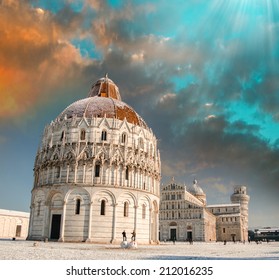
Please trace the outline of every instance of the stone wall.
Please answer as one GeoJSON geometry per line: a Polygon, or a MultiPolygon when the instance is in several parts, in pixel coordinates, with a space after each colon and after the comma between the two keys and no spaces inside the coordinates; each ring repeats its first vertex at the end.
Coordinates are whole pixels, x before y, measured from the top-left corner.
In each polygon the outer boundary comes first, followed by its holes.
{"type": "Polygon", "coordinates": [[[31,212],[31,224],[28,239],[42,240],[46,238],[52,239],[53,227],[53,215],[60,215],[59,235],[58,239],[62,241],[82,241],[106,243],[120,243],[122,239],[122,233],[125,229],[129,240],[129,234],[134,230],[137,232],[137,242],[140,244],[158,243],[158,212],[159,198],[147,192],[138,191],[128,188],[114,188],[113,191],[110,187],[102,186],[89,187],[75,186],[60,186],[33,190],[34,201],[31,212]],[[40,198],[41,212],[38,212],[37,196],[40,198]],[[79,211],[76,210],[79,203],[79,211]],[[42,192],[46,193],[43,196],[42,192]]]}
{"type": "Polygon", "coordinates": [[[9,238],[24,239],[26,238],[28,233],[29,217],[29,213],[23,212],[15,211],[0,209],[0,238],[9,238]]]}

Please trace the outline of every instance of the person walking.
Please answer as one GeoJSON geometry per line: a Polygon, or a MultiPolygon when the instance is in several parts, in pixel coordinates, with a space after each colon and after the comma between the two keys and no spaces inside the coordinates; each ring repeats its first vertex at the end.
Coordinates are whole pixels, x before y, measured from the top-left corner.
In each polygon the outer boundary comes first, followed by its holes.
{"type": "Polygon", "coordinates": [[[136,233],[134,229],[132,233],[132,239],[131,237],[132,241],[135,241],[136,237],[136,233]]]}
{"type": "Polygon", "coordinates": [[[123,239],[123,241],[126,241],[127,239],[125,229],[122,233],[123,239]]]}

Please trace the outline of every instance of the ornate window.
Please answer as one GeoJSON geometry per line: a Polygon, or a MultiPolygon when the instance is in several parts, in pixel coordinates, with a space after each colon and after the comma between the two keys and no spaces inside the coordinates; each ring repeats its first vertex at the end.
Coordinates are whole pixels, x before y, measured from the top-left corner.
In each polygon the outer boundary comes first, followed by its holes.
{"type": "Polygon", "coordinates": [[[102,200],[101,203],[100,215],[105,215],[106,201],[104,200],[102,200]]]}
{"type": "Polygon", "coordinates": [[[78,215],[80,214],[81,201],[82,200],[78,198],[77,200],[76,198],[75,210],[75,214],[78,215]]]}
{"type": "Polygon", "coordinates": [[[105,130],[103,130],[101,136],[101,141],[107,141],[107,131],[105,130]]]}
{"type": "Polygon", "coordinates": [[[140,138],[138,140],[138,145],[139,149],[144,149],[144,145],[143,140],[144,139],[140,138]]]}
{"type": "Polygon", "coordinates": [[[100,164],[96,164],[95,167],[95,177],[100,177],[100,164]]]}
{"type": "Polygon", "coordinates": [[[63,130],[61,134],[60,141],[62,141],[63,140],[65,136],[65,132],[63,130]]]}
{"type": "Polygon", "coordinates": [[[123,133],[121,137],[121,143],[124,144],[126,143],[127,137],[126,133],[123,133]]]}
{"type": "Polygon", "coordinates": [[[128,180],[129,178],[129,170],[127,166],[126,168],[125,175],[125,179],[128,180]]]}
{"type": "Polygon", "coordinates": [[[153,153],[153,146],[151,142],[150,144],[150,154],[152,157],[153,153]]]}
{"type": "Polygon", "coordinates": [[[80,133],[80,140],[85,140],[86,132],[83,128],[80,133]]]}
{"type": "Polygon", "coordinates": [[[40,216],[41,208],[41,201],[38,202],[37,216],[40,216]]]}
{"type": "Polygon", "coordinates": [[[129,211],[129,206],[128,202],[125,202],[124,205],[124,217],[128,217],[129,211]]]}
{"type": "Polygon", "coordinates": [[[59,178],[60,176],[60,166],[56,167],[56,178],[59,178]]]}

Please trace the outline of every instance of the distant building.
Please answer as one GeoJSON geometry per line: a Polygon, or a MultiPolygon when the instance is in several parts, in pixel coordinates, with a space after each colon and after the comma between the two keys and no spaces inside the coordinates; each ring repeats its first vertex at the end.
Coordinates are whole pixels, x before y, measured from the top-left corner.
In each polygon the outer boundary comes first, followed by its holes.
{"type": "Polygon", "coordinates": [[[26,239],[28,234],[28,232],[29,218],[30,214],[26,212],[15,211],[9,210],[0,209],[0,238],[9,238],[26,239]]]}
{"type": "Polygon", "coordinates": [[[199,241],[244,241],[248,240],[248,209],[249,197],[246,193],[246,186],[236,186],[232,195],[230,204],[206,205],[206,195],[195,179],[193,185],[189,188],[185,186],[177,184],[173,181],[168,185],[161,188],[160,215],[160,240],[176,240],[184,241],[188,240],[199,241]]]}

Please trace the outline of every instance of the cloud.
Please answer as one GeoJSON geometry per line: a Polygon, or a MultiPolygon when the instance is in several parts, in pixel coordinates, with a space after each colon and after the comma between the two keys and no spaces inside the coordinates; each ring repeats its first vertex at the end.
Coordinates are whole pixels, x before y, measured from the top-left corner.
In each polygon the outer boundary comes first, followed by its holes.
{"type": "Polygon", "coordinates": [[[216,115],[209,115],[205,117],[205,120],[208,120],[216,118],[216,115]]]}
{"type": "Polygon", "coordinates": [[[188,1],[178,6],[169,1],[163,1],[145,4],[128,1],[121,2],[119,7],[111,7],[108,1],[80,1],[79,11],[73,8],[73,1],[64,1],[57,12],[52,12],[42,7],[33,7],[26,1],[6,1],[1,2],[0,17],[0,117],[21,118],[42,103],[48,110],[51,101],[60,96],[59,105],[62,109],[76,99],[85,97],[92,83],[108,72],[110,78],[114,80],[119,87],[123,101],[131,105],[145,120],[157,136],[161,154],[163,181],[175,175],[179,181],[189,183],[195,173],[201,183],[207,190],[224,194],[231,184],[246,184],[259,198],[265,190],[271,198],[278,196],[277,183],[279,178],[278,153],[278,145],[271,146],[260,134],[264,122],[251,123],[246,113],[234,112],[230,104],[241,102],[258,108],[257,120],[269,113],[273,121],[277,123],[279,118],[278,111],[278,31],[279,25],[252,15],[250,19],[248,11],[242,14],[234,7],[239,20],[233,15],[218,1],[188,1]],[[89,40],[98,54],[95,58],[83,56],[75,41],[89,40]]]}
{"type": "Polygon", "coordinates": [[[40,8],[34,8],[24,1],[2,1],[0,12],[0,82],[0,103],[1,101],[0,117],[4,118],[9,117],[13,118],[20,116],[30,110],[43,99],[48,98],[52,90],[64,81],[70,80],[79,76],[82,68],[87,63],[81,56],[79,52],[64,36],[62,27],[58,25],[51,13],[40,8]]]}

